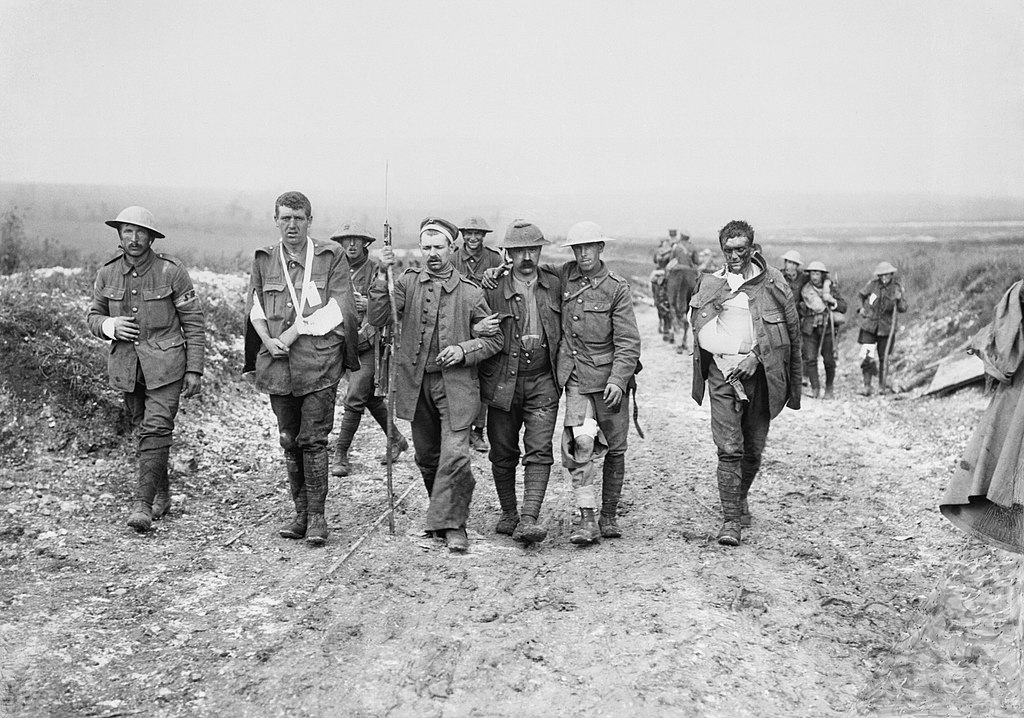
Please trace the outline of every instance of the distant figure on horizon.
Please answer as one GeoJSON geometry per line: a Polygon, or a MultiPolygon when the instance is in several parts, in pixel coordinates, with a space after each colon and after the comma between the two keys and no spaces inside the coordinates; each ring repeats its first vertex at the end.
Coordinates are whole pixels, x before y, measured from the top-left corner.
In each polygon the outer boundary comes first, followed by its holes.
{"type": "Polygon", "coordinates": [[[860,345],[859,355],[864,383],[859,393],[869,397],[872,392],[872,377],[877,374],[879,378],[879,393],[891,392],[891,383],[888,366],[895,340],[897,327],[896,314],[906,312],[908,307],[902,285],[895,278],[897,268],[886,260],[877,265],[874,271],[875,278],[869,281],[860,289],[859,328],[858,341],[860,345]]]}
{"type": "Polygon", "coordinates": [[[758,472],[771,421],[786,406],[799,410],[801,398],[801,332],[795,304],[789,285],[779,270],[767,265],[759,253],[754,251],[754,229],[746,222],[733,220],[723,227],[718,236],[726,264],[722,271],[702,275],[691,302],[694,338],[692,398],[701,405],[706,391],[710,398],[711,429],[718,456],[717,479],[724,520],[717,536],[721,545],[740,546],[742,528],[752,524],[747,495],[758,472]]]}
{"type": "Polygon", "coordinates": [[[107,359],[110,385],[123,392],[124,403],[137,433],[137,467],[136,500],[127,524],[141,533],[150,530],[153,519],[159,519],[170,510],[168,459],[180,399],[201,393],[205,353],[205,315],[189,275],[178,259],[152,250],[154,240],[166,237],[156,229],[154,215],[142,206],[127,207],[106,225],[117,229],[121,253],[106,262],[97,273],[87,323],[92,334],[112,342],[107,359]]]}

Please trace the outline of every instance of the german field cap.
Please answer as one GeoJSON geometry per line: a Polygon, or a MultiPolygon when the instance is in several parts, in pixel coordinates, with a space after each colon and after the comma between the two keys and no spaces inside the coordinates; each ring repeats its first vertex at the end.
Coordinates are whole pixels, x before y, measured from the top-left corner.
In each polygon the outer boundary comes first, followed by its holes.
{"type": "Polygon", "coordinates": [[[799,266],[803,266],[803,262],[801,254],[795,250],[791,250],[782,255],[782,260],[791,262],[799,266]]]}
{"type": "Polygon", "coordinates": [[[826,273],[830,272],[826,267],[823,262],[815,260],[809,263],[806,268],[806,271],[810,272],[813,271],[817,271],[826,273]]]}
{"type": "Polygon", "coordinates": [[[476,216],[471,216],[464,221],[458,228],[461,231],[476,231],[485,233],[489,233],[493,231],[482,217],[476,216]]]}
{"type": "Polygon", "coordinates": [[[575,224],[568,231],[565,242],[561,246],[566,247],[601,242],[614,241],[614,238],[605,236],[597,223],[590,221],[583,221],[575,224]]]}
{"type": "Polygon", "coordinates": [[[152,213],[148,210],[140,206],[131,206],[122,210],[115,219],[106,221],[105,224],[119,230],[121,224],[132,224],[143,228],[151,232],[154,238],[163,238],[166,236],[155,228],[155,219],[152,213]]]}
{"type": "Polygon", "coordinates": [[[534,247],[542,246],[551,243],[543,235],[540,229],[535,225],[525,220],[518,219],[509,224],[503,239],[498,246],[504,249],[534,247]]]}
{"type": "Polygon", "coordinates": [[[359,238],[368,240],[367,244],[374,242],[376,238],[361,222],[351,221],[343,224],[336,232],[331,235],[330,239],[337,241],[344,238],[359,238]]]}
{"type": "Polygon", "coordinates": [[[886,261],[881,261],[876,267],[873,273],[876,276],[880,276],[888,274],[893,274],[897,272],[897,269],[890,263],[886,261]]]}
{"type": "Polygon", "coordinates": [[[436,217],[427,217],[421,222],[420,233],[421,238],[427,232],[433,231],[441,233],[448,237],[450,242],[454,242],[458,234],[458,228],[451,221],[436,217]]]}

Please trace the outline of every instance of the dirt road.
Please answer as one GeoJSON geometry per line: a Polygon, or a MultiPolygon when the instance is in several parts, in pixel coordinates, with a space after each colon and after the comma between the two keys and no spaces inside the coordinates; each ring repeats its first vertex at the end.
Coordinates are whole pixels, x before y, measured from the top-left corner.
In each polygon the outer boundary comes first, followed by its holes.
{"type": "Polygon", "coordinates": [[[473,458],[477,482],[467,556],[455,556],[418,532],[426,504],[409,455],[397,466],[396,492],[416,484],[398,517],[395,536],[380,528],[343,564],[340,560],[384,506],[379,434],[364,427],[353,452],[358,475],[333,483],[328,508],[332,539],[322,550],[276,538],[275,526],[289,514],[271,414],[264,400],[247,391],[185,410],[177,461],[174,515],[142,538],[123,525],[130,475],[122,458],[41,456],[38,465],[0,474],[0,716],[92,715],[229,716],[661,716],[1008,715],[1021,705],[1012,685],[1017,629],[1000,582],[1017,564],[968,541],[943,521],[934,506],[985,399],[976,391],[941,400],[886,400],[854,396],[855,375],[841,373],[838,399],[784,412],[773,424],[762,474],[751,495],[754,524],[737,550],[715,543],[719,513],[708,412],[689,398],[690,358],[659,340],[653,311],[638,306],[646,367],[640,378],[641,420],[648,438],[631,435],[620,539],[581,549],[567,542],[574,513],[567,479],[556,469],[542,517],[552,531],[547,542],[528,550],[491,531],[498,511],[485,456],[473,458]]]}

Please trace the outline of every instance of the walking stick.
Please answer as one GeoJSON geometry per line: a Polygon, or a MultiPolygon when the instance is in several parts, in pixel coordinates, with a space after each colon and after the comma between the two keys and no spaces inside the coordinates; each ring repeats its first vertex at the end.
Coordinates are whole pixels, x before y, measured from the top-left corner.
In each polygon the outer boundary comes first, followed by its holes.
{"type": "Polygon", "coordinates": [[[885,349],[884,360],[881,370],[880,377],[880,388],[883,393],[886,387],[886,382],[889,372],[889,361],[896,331],[898,299],[894,302],[892,313],[890,332],[887,341],[885,349]]]}
{"type": "MultiPolygon", "coordinates": [[[[387,423],[385,457],[386,471],[386,486],[388,498],[388,516],[389,534],[395,535],[393,480],[393,464],[392,447],[394,440],[394,388],[396,372],[395,352],[398,322],[393,265],[388,265],[386,271],[391,319],[390,324],[384,329],[382,340],[385,344],[384,350],[386,354],[387,382],[385,397],[387,410],[387,423]]],[[[388,166],[386,162],[385,181],[385,216],[383,238],[383,245],[392,248],[392,231],[388,219],[388,166]]]]}

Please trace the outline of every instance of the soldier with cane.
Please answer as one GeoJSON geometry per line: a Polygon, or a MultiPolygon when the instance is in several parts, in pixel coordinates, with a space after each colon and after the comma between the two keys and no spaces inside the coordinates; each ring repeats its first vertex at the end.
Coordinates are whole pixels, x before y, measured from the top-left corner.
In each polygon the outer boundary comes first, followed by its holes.
{"type": "Polygon", "coordinates": [[[836,365],[836,355],[833,311],[843,315],[847,309],[847,303],[840,293],[838,285],[830,278],[828,268],[821,261],[812,261],[807,268],[807,280],[800,289],[797,306],[803,337],[802,346],[804,374],[809,378],[813,398],[833,398],[836,365]],[[825,377],[824,393],[822,393],[818,371],[818,355],[823,358],[825,377]]]}
{"type": "Polygon", "coordinates": [[[897,313],[905,313],[908,309],[902,285],[895,277],[897,270],[890,262],[882,261],[874,270],[875,278],[866,283],[859,291],[861,306],[859,310],[859,336],[861,365],[864,384],[859,393],[866,396],[872,394],[872,377],[878,373],[880,377],[879,393],[888,391],[888,365],[895,339],[897,313]]]}

